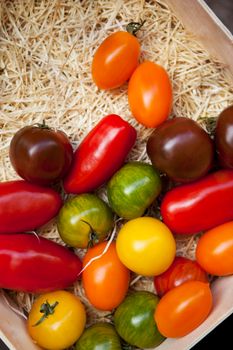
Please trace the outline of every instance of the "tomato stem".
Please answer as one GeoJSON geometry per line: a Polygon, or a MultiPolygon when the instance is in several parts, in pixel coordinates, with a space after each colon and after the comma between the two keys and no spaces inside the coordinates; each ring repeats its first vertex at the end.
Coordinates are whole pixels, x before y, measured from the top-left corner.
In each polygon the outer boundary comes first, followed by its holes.
{"type": "Polygon", "coordinates": [[[51,129],[45,122],[45,120],[43,120],[42,123],[36,123],[35,125],[40,128],[42,129],[46,129],[50,130],[51,129]]]}
{"type": "Polygon", "coordinates": [[[40,313],[42,313],[43,314],[41,318],[32,326],[34,327],[40,325],[45,319],[49,317],[49,315],[50,315],[54,314],[56,306],[60,303],[57,301],[54,303],[50,305],[48,301],[46,299],[46,302],[41,305],[40,309],[40,313]]]}
{"type": "Polygon", "coordinates": [[[92,247],[96,244],[100,242],[99,241],[98,235],[94,230],[90,224],[86,221],[84,220],[80,220],[89,226],[90,230],[89,240],[87,248],[88,248],[88,249],[92,247]]]}
{"type": "Polygon", "coordinates": [[[135,36],[138,31],[139,31],[146,21],[147,20],[144,20],[140,22],[130,22],[126,27],[127,32],[135,36]]]}

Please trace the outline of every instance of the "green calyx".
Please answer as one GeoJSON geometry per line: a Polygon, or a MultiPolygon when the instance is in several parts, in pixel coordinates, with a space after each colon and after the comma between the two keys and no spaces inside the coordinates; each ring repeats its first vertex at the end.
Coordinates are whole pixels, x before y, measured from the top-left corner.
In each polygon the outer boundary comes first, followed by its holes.
{"type": "Polygon", "coordinates": [[[34,327],[40,325],[43,321],[51,315],[54,314],[56,306],[60,303],[56,301],[56,302],[50,305],[48,301],[47,301],[41,305],[40,309],[40,313],[42,313],[43,314],[41,318],[32,326],[34,327]]]}
{"type": "Polygon", "coordinates": [[[130,22],[126,27],[126,31],[131,34],[135,36],[138,31],[139,31],[146,21],[147,20],[144,20],[140,22],[130,22]]]}

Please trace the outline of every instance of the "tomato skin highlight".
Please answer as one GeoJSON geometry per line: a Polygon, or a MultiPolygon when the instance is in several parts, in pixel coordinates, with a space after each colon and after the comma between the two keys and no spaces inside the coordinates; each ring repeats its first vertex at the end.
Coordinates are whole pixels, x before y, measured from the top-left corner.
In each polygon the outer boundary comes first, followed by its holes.
{"type": "Polygon", "coordinates": [[[105,117],[92,129],[75,151],[71,169],[64,181],[64,188],[67,193],[74,193],[78,194],[93,191],[110,179],[113,174],[121,167],[126,157],[136,141],[137,132],[130,124],[123,120],[120,116],[112,114],[105,117]]]}
{"type": "Polygon", "coordinates": [[[53,350],[59,350],[66,349],[75,343],[83,332],[86,321],[86,313],[83,305],[78,297],[67,291],[60,290],[54,292],[43,294],[37,298],[32,307],[27,322],[27,328],[30,335],[36,343],[46,349],[53,350]],[[47,302],[51,305],[57,302],[56,306],[53,314],[49,314],[47,318],[42,321],[39,325],[35,325],[41,318],[42,314],[40,311],[42,305],[47,302]]]}
{"type": "MultiPolygon", "coordinates": [[[[126,295],[128,289],[130,278],[130,271],[122,264],[117,255],[115,242],[112,242],[109,247],[106,253],[86,267],[82,274],[82,279],[83,285],[87,298],[94,307],[100,310],[111,310],[120,304],[126,295]]],[[[102,254],[108,242],[102,242],[89,249],[86,254],[83,260],[83,266],[85,267],[91,259],[102,254]]]]}
{"type": "Polygon", "coordinates": [[[212,308],[212,295],[208,284],[198,281],[188,281],[181,285],[174,288],[164,295],[159,302],[154,315],[155,321],[159,330],[165,337],[176,338],[185,336],[199,326],[208,316],[212,308]]]}
{"type": "Polygon", "coordinates": [[[58,181],[64,177],[70,168],[73,156],[73,149],[67,136],[64,132],[51,129],[42,124],[41,126],[27,126],[17,131],[11,141],[9,153],[11,162],[16,172],[24,179],[30,182],[40,185],[49,185],[58,181]]]}
{"type": "Polygon", "coordinates": [[[38,237],[32,234],[16,234],[6,235],[2,234],[0,237],[0,288],[3,288],[32,293],[40,293],[68,287],[74,283],[77,279],[82,267],[80,259],[66,248],[56,243],[42,237],[38,237]]]}
{"type": "Polygon", "coordinates": [[[119,31],[107,37],[102,43],[97,50],[94,56],[92,64],[92,76],[95,83],[100,89],[104,89],[106,90],[116,88],[120,86],[126,82],[130,77],[137,66],[140,53],[140,44],[135,36],[127,32],[119,31]]]}
{"type": "Polygon", "coordinates": [[[137,68],[130,79],[128,87],[128,99],[130,108],[133,115],[137,121],[147,127],[154,128],[167,119],[171,111],[172,105],[172,87],[167,73],[163,67],[150,61],[146,61],[141,64],[137,68]]]}
{"type": "Polygon", "coordinates": [[[170,290],[188,281],[192,280],[196,280],[204,282],[208,282],[208,277],[205,271],[199,266],[197,262],[183,257],[176,257],[170,267],[162,274],[158,276],[155,276],[154,280],[155,288],[157,293],[161,298],[165,294],[170,290]]]}
{"type": "Polygon", "coordinates": [[[14,180],[0,183],[0,233],[14,233],[26,231],[31,231],[47,223],[56,216],[62,204],[62,200],[59,194],[52,189],[43,187],[29,183],[23,180],[14,180]]]}
{"type": "Polygon", "coordinates": [[[204,233],[204,235],[199,239],[196,250],[196,258],[198,262],[204,270],[213,275],[220,276],[225,276],[233,274],[233,221],[232,221],[216,227],[204,233]]]}
{"type": "Polygon", "coordinates": [[[229,170],[222,170],[212,173],[201,179],[192,183],[179,186],[167,192],[163,199],[161,207],[161,212],[164,223],[169,227],[172,232],[179,234],[194,234],[204,230],[207,230],[224,223],[233,219],[233,171],[229,170]]]}

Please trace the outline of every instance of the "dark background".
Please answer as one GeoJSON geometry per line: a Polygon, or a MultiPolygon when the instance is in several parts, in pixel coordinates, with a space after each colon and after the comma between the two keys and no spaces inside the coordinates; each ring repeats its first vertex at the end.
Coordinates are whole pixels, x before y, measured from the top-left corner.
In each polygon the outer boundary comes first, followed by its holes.
{"type": "MultiPolygon", "coordinates": [[[[191,350],[211,350],[217,348],[220,340],[222,342],[223,348],[228,349],[233,349],[233,342],[232,338],[233,328],[233,315],[231,315],[208,335],[195,346],[191,350]]],[[[213,10],[221,20],[231,31],[233,34],[233,0],[205,0],[206,2],[213,10]]],[[[9,350],[3,343],[0,339],[0,350],[9,350]]],[[[18,349],[21,350],[28,350],[26,349],[18,349]]]]}

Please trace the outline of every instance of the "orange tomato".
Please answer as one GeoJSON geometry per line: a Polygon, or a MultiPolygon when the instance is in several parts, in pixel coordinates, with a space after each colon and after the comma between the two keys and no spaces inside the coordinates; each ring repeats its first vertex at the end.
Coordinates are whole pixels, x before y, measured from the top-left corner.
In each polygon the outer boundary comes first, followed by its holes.
{"type": "Polygon", "coordinates": [[[213,275],[222,276],[233,274],[233,221],[220,225],[208,231],[202,236],[198,242],[196,252],[196,258],[198,262],[204,270],[213,275]]]}
{"type": "Polygon", "coordinates": [[[92,76],[95,83],[100,89],[112,89],[120,86],[126,82],[130,77],[137,66],[140,52],[140,44],[135,36],[127,32],[119,31],[107,37],[99,47],[96,52],[93,59],[92,66],[92,76]]]}
{"type": "Polygon", "coordinates": [[[99,244],[98,244],[88,250],[84,258],[83,263],[84,267],[87,266],[82,275],[83,286],[87,297],[91,304],[96,308],[102,310],[111,310],[119,305],[123,301],[128,289],[130,277],[130,271],[122,264],[117,255],[115,242],[111,243],[106,253],[97,259],[91,262],[89,266],[87,265],[90,260],[102,254],[108,242],[104,242],[99,244]]]}
{"type": "Polygon", "coordinates": [[[208,283],[197,281],[189,281],[171,290],[162,297],[157,306],[154,316],[157,326],[162,335],[173,338],[185,336],[199,326],[208,316],[212,308],[212,295],[208,283]]]}
{"type": "Polygon", "coordinates": [[[134,117],[135,117],[137,121],[147,127],[155,128],[157,126],[167,119],[171,110],[172,104],[172,87],[167,73],[163,67],[150,61],[145,61],[135,70],[129,82],[128,91],[128,97],[130,108],[134,117]]]}

